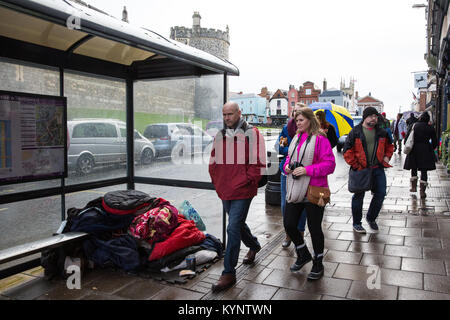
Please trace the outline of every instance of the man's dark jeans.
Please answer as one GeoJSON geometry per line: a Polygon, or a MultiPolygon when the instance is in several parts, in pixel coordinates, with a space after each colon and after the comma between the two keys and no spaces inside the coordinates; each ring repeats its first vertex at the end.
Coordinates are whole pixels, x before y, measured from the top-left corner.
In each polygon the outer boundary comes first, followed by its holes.
{"type": "MultiPolygon", "coordinates": [[[[373,180],[372,189],[373,195],[366,217],[368,221],[375,221],[382,207],[384,199],[386,195],[386,176],[383,167],[379,168],[372,169],[372,182],[373,180]]],[[[362,218],[363,203],[365,192],[355,193],[352,198],[352,205],[353,225],[360,225],[362,218]]]]}
{"type": "Polygon", "coordinates": [[[224,270],[222,274],[235,274],[236,272],[235,268],[237,264],[239,256],[241,240],[249,249],[257,251],[260,247],[260,245],[256,237],[254,237],[245,221],[246,221],[247,216],[252,199],[243,199],[241,200],[222,200],[225,211],[228,213],[227,239],[227,243],[224,261],[224,270]]]}

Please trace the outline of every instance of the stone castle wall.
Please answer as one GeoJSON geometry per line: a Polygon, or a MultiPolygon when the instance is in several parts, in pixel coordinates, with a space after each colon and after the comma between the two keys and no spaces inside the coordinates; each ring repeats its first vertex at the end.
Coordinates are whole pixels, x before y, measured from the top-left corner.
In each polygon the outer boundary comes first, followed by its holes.
{"type": "MultiPolygon", "coordinates": [[[[195,116],[206,119],[215,119],[221,115],[222,95],[222,78],[218,76],[208,76],[199,78],[170,80],[146,81],[136,82],[134,88],[134,104],[135,112],[158,114],[182,115],[186,119],[191,119],[195,116]]],[[[77,74],[65,72],[65,93],[68,103],[68,108],[78,108],[102,110],[125,110],[126,99],[125,82],[108,80],[99,78],[93,78],[77,74]]],[[[0,62],[0,90],[59,96],[59,72],[55,70],[43,69],[8,63],[0,62]]]]}
{"type": "Polygon", "coordinates": [[[229,46],[230,44],[229,33],[220,30],[203,28],[196,27],[194,28],[189,28],[176,26],[171,28],[170,38],[181,42],[206,52],[223,59],[229,59],[229,46]]]}

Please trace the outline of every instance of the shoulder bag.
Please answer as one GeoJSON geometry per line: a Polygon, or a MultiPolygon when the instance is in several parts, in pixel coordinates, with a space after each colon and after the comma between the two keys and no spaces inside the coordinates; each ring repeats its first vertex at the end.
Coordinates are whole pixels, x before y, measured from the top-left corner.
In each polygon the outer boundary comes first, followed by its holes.
{"type": "MultiPolygon", "coordinates": [[[[354,193],[359,193],[371,190],[372,188],[372,174],[373,168],[369,167],[365,168],[361,170],[355,170],[350,166],[349,173],[348,188],[349,192],[354,193]]],[[[374,150],[371,163],[373,163],[376,155],[377,146],[376,145],[374,150]]]]}
{"type": "Polygon", "coordinates": [[[311,203],[315,204],[321,207],[325,207],[326,204],[330,202],[330,197],[331,193],[329,188],[327,187],[319,187],[310,185],[308,186],[307,195],[307,200],[311,203]]]}
{"type": "Polygon", "coordinates": [[[307,191],[307,200],[311,203],[317,205],[321,207],[325,207],[326,204],[330,202],[330,198],[331,194],[329,187],[321,187],[309,185],[307,191]]]}
{"type": "Polygon", "coordinates": [[[407,140],[405,143],[404,148],[403,150],[404,154],[409,154],[411,151],[414,145],[414,130],[415,124],[414,124],[409,135],[407,140]]]}

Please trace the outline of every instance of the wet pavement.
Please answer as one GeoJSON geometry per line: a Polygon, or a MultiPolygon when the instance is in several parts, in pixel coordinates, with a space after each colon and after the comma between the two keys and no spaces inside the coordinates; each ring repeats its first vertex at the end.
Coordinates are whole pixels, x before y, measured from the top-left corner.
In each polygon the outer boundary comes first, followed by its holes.
{"type": "MultiPolygon", "coordinates": [[[[93,270],[82,276],[81,289],[68,289],[65,281],[48,281],[44,279],[42,268],[37,268],[0,281],[0,299],[37,300],[120,300],[124,299],[141,300],[318,300],[354,299],[375,300],[381,299],[394,300],[431,300],[450,299],[450,178],[442,164],[434,171],[429,172],[429,186],[425,201],[418,198],[419,193],[409,193],[410,172],[402,170],[403,156],[395,154],[391,162],[395,167],[387,170],[387,196],[378,220],[380,230],[376,233],[371,230],[363,218],[363,225],[368,233],[364,235],[353,233],[351,219],[351,193],[347,191],[346,175],[341,173],[329,180],[332,193],[331,204],[326,207],[323,223],[325,237],[324,278],[313,282],[306,279],[311,267],[311,262],[297,272],[289,272],[289,267],[295,260],[294,248],[282,249],[281,244],[284,238],[280,207],[266,205],[264,188],[260,189],[257,197],[253,200],[247,222],[263,246],[252,266],[241,264],[247,249],[242,245],[237,272],[237,283],[232,288],[214,295],[211,291],[211,285],[217,281],[223,269],[223,259],[184,283],[170,283],[110,270],[93,270]]],[[[366,194],[364,208],[365,215],[370,201],[370,195],[366,194]]],[[[312,248],[308,232],[306,232],[307,245],[312,248]]]]}

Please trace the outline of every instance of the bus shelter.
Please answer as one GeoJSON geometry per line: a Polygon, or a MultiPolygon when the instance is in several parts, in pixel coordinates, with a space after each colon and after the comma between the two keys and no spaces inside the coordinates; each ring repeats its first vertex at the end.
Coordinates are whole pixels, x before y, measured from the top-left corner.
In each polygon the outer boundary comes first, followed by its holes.
{"type": "MultiPolygon", "coordinates": [[[[225,235],[225,215],[223,211],[209,212],[213,201],[219,201],[207,173],[207,157],[189,157],[188,161],[174,161],[171,157],[173,153],[165,154],[156,148],[157,140],[148,139],[153,145],[150,161],[141,163],[138,141],[142,140],[146,129],[150,125],[178,124],[189,123],[206,139],[205,131],[207,123],[221,119],[221,108],[227,97],[227,76],[239,74],[239,70],[232,63],[160,35],[150,30],[134,26],[93,8],[68,1],[34,0],[0,0],[0,91],[35,95],[65,97],[66,107],[64,118],[67,124],[98,119],[116,120],[121,123],[119,134],[114,133],[109,142],[109,148],[120,147],[113,161],[97,162],[91,171],[87,173],[67,164],[62,177],[0,183],[0,213],[1,249],[35,240],[52,234],[65,218],[67,209],[73,207],[81,208],[90,200],[111,190],[122,189],[135,189],[176,202],[187,199],[197,208],[203,209],[205,223],[225,235]]],[[[68,124],[64,151],[67,158],[76,140],[68,124]]],[[[170,134],[157,138],[164,142],[172,139],[170,134]]],[[[3,161],[0,170],[7,170],[7,161],[3,161]]],[[[92,138],[93,143],[100,143],[101,138],[92,138]]],[[[23,268],[33,266],[28,262],[23,268]]],[[[33,261],[38,266],[39,258],[33,261]]]]}

